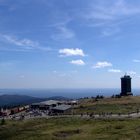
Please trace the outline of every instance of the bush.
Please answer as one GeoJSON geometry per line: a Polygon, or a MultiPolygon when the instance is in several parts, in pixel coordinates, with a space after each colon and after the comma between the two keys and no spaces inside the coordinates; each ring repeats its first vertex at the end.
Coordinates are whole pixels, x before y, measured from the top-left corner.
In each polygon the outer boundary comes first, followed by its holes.
{"type": "Polygon", "coordinates": [[[97,95],[95,99],[104,99],[104,96],[102,95],[97,95]]]}
{"type": "Polygon", "coordinates": [[[5,125],[5,122],[6,124],[4,117],[1,121],[1,125],[5,125]]]}

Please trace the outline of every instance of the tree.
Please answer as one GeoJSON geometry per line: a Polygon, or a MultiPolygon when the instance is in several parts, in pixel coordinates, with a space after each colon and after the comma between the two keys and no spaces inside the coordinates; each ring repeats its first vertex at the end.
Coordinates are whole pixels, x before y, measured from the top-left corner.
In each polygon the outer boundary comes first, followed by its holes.
{"type": "Polygon", "coordinates": [[[1,121],[1,125],[5,125],[5,122],[6,124],[4,117],[1,121]]]}

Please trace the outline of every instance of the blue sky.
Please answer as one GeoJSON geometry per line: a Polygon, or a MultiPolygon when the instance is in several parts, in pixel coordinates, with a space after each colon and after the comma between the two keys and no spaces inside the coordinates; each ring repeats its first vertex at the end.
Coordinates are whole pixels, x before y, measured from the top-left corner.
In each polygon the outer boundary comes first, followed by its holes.
{"type": "Polygon", "coordinates": [[[136,0],[135,1],[129,0],[23,0],[0,0],[0,88],[120,88],[120,77],[126,73],[132,76],[132,84],[135,89],[140,87],[140,33],[140,1],[136,0]]]}

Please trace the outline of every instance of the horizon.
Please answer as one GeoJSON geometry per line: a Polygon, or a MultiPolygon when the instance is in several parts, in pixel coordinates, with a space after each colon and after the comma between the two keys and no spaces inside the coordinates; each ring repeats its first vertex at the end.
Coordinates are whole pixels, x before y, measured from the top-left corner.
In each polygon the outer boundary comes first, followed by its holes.
{"type": "Polygon", "coordinates": [[[2,0],[0,3],[0,14],[1,12],[0,21],[1,19],[0,28],[0,89],[35,89],[33,88],[42,89],[75,89],[120,88],[120,79],[126,73],[132,77],[132,89],[140,89],[140,71],[139,73],[140,65],[140,42],[139,38],[140,34],[140,30],[139,26],[140,22],[140,1],[120,0],[75,0],[70,1],[68,0],[62,0],[58,2],[58,0],[29,0],[21,1],[17,0],[13,1],[8,0],[6,1],[2,0]]]}
{"type": "MultiPolygon", "coordinates": [[[[112,95],[116,95],[120,94],[121,90],[122,89],[116,88],[98,88],[94,89],[0,89],[0,95],[25,95],[34,97],[45,98],[57,96],[60,96],[74,99],[77,98],[92,97],[96,97],[98,95],[103,95],[105,97],[111,97],[112,95]]],[[[139,96],[140,94],[140,89],[132,89],[133,96],[139,96]]]]}

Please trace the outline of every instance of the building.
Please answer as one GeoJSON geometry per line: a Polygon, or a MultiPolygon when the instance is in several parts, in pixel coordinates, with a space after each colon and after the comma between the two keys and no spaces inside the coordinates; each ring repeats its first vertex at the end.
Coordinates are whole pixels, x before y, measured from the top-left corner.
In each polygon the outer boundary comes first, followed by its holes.
{"type": "Polygon", "coordinates": [[[78,105],[78,100],[70,100],[68,101],[64,101],[63,104],[68,105],[69,105],[73,106],[78,105]]]}
{"type": "Polygon", "coordinates": [[[62,104],[64,105],[60,105],[52,108],[52,113],[55,114],[67,114],[71,113],[71,105],[66,105],[62,104]]]}
{"type": "Polygon", "coordinates": [[[131,77],[128,75],[124,75],[124,77],[121,77],[121,91],[120,95],[122,96],[126,96],[133,95],[131,91],[131,77]]]}
{"type": "Polygon", "coordinates": [[[38,102],[40,103],[35,103],[31,104],[31,109],[36,109],[45,110],[49,110],[53,107],[55,107],[61,104],[61,102],[60,101],[52,100],[46,100],[48,101],[38,102]]]}
{"type": "Polygon", "coordinates": [[[7,116],[12,112],[8,109],[5,109],[1,108],[0,111],[0,116],[7,116]]]}

